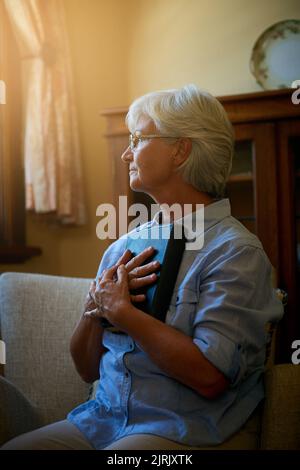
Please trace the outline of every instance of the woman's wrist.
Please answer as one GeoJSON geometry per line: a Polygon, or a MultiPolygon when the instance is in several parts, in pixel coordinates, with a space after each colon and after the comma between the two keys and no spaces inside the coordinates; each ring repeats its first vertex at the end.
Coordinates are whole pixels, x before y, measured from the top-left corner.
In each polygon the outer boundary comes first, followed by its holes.
{"type": "Polygon", "coordinates": [[[116,312],[105,317],[108,321],[116,327],[122,330],[126,329],[127,324],[131,322],[130,321],[136,314],[137,309],[131,304],[126,303],[124,306],[120,306],[116,312]]]}
{"type": "Polygon", "coordinates": [[[81,320],[88,324],[94,325],[100,327],[98,328],[102,328],[100,320],[101,319],[97,316],[91,315],[90,312],[92,311],[88,310],[86,311],[84,311],[82,315],[81,320]]]}

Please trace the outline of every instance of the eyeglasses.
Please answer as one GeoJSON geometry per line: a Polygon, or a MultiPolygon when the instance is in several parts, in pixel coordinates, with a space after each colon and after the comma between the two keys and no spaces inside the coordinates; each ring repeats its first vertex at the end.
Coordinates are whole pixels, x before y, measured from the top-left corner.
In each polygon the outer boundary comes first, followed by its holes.
{"type": "Polygon", "coordinates": [[[137,147],[141,141],[150,139],[155,138],[176,138],[173,136],[168,136],[155,134],[145,135],[142,134],[137,131],[133,134],[130,134],[129,137],[129,146],[132,151],[137,148],[137,147]]]}

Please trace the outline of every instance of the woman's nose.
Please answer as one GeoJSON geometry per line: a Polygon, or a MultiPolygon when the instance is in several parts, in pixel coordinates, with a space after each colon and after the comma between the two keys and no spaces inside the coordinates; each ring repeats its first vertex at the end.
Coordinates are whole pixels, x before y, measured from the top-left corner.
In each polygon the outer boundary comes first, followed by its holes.
{"type": "Polygon", "coordinates": [[[132,152],[130,148],[130,146],[128,146],[125,150],[121,156],[122,161],[126,163],[130,161],[132,161],[133,157],[132,152]]]}

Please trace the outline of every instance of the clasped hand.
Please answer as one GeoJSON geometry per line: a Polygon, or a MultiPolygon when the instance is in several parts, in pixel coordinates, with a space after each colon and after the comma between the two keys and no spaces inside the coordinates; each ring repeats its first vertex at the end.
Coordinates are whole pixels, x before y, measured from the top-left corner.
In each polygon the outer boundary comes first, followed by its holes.
{"type": "Polygon", "coordinates": [[[132,307],[132,302],[137,303],[145,300],[145,294],[131,294],[132,291],[153,283],[157,280],[157,275],[153,272],[159,269],[160,265],[158,261],[151,262],[141,266],[142,263],[154,253],[154,248],[150,247],[145,250],[136,256],[132,258],[132,253],[127,249],[114,266],[103,271],[97,280],[92,282],[85,305],[85,311],[83,315],[98,318],[105,318],[114,325],[118,323],[119,318],[132,307]]]}

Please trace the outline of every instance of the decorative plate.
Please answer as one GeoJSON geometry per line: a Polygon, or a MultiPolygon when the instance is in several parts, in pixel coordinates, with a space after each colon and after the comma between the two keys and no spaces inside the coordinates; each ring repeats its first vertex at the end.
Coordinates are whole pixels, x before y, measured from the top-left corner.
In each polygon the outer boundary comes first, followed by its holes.
{"type": "Polygon", "coordinates": [[[276,23],[263,32],[256,42],[253,48],[250,63],[250,69],[256,80],[264,89],[289,88],[294,80],[300,80],[300,20],[287,20],[276,23]]]}

